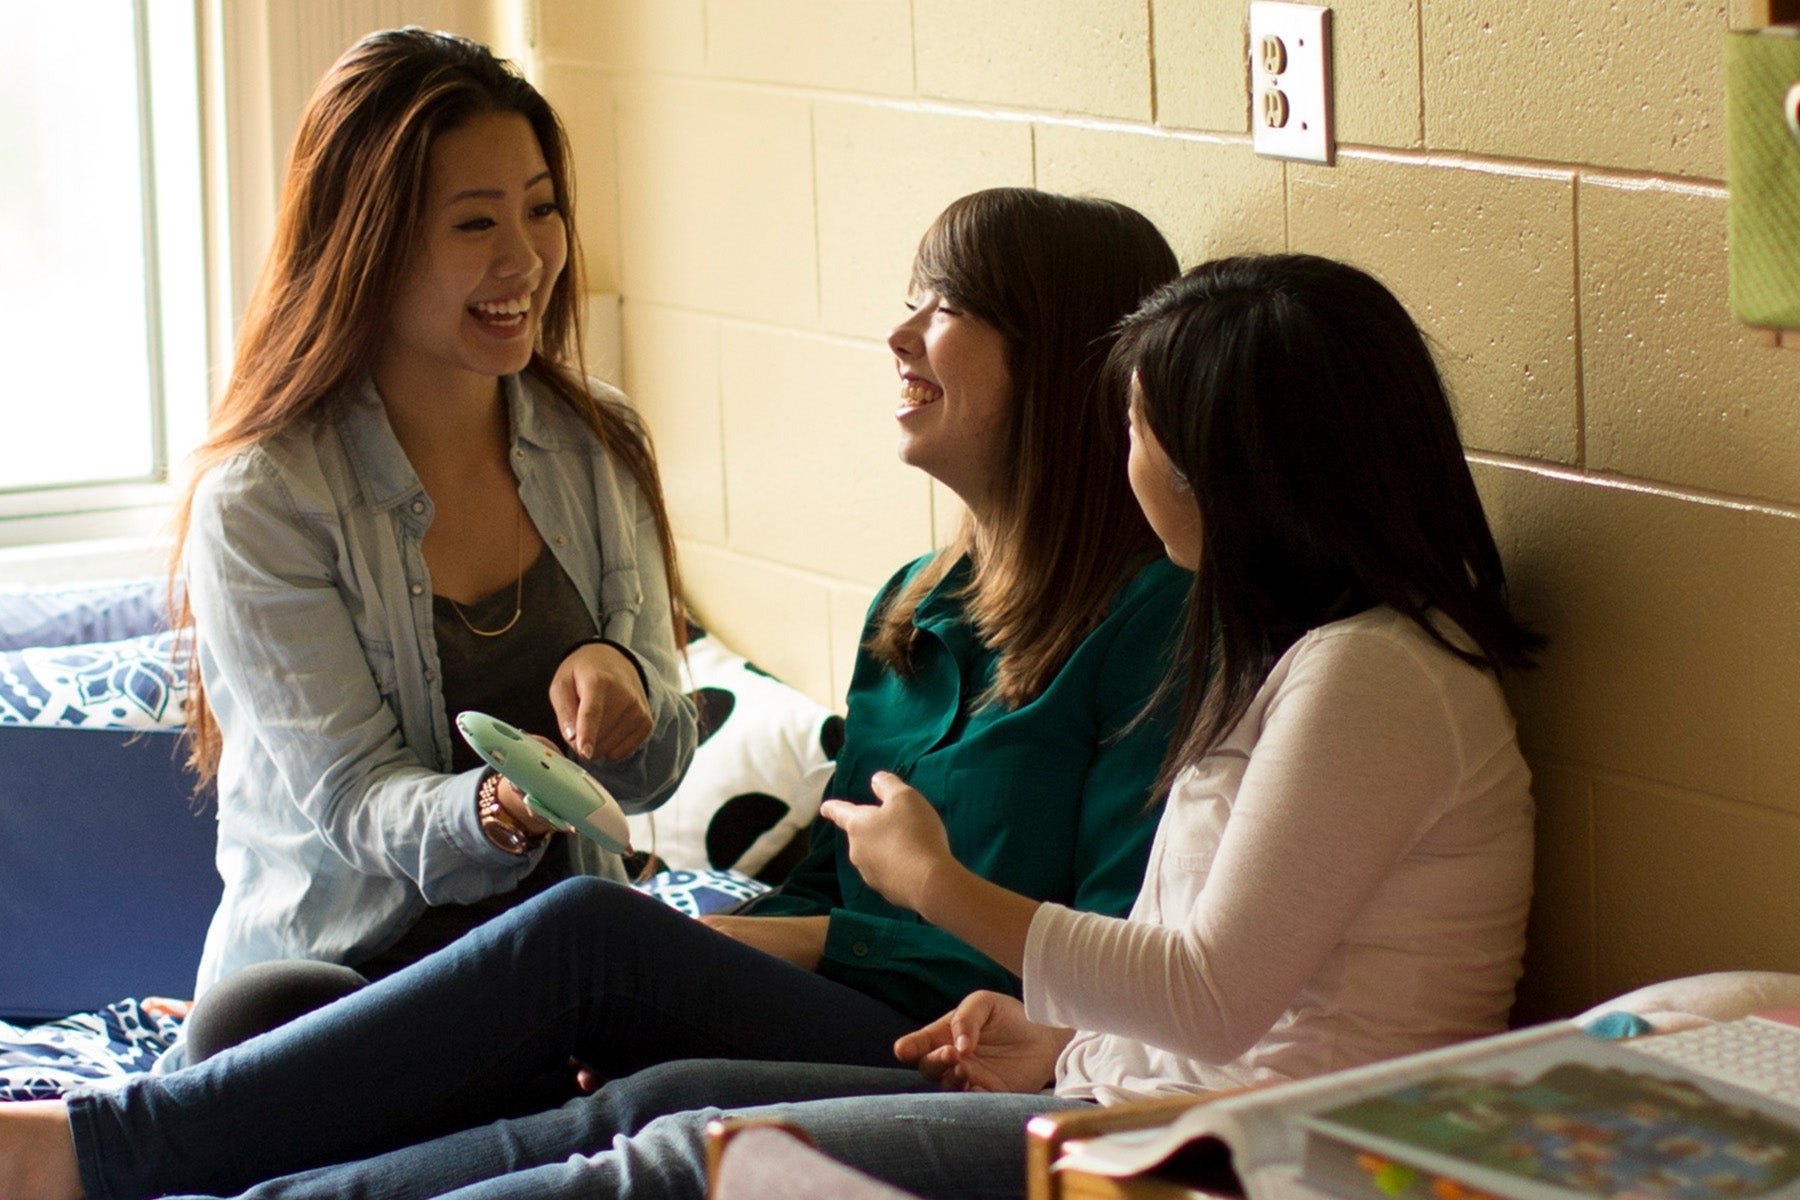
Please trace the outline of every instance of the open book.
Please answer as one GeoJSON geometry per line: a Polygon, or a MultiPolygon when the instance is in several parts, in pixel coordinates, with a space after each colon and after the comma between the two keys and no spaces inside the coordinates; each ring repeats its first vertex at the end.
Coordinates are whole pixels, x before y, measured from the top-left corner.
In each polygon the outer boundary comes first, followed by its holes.
{"type": "Polygon", "coordinates": [[[1800,1108],[1776,1099],[1770,1089],[1740,1087],[1720,1080],[1712,1049],[1722,1039],[1760,1046],[1778,1074],[1800,1089],[1800,1028],[1749,1017],[1743,1022],[1632,1043],[1606,1042],[1565,1023],[1547,1025],[1196,1105],[1165,1127],[1092,1138],[1067,1152],[1055,1168],[1120,1177],[1161,1169],[1216,1194],[1246,1194],[1253,1200],[1310,1200],[1321,1195],[1370,1200],[1579,1200],[1595,1196],[1630,1196],[1634,1200],[1800,1200],[1800,1108]]]}

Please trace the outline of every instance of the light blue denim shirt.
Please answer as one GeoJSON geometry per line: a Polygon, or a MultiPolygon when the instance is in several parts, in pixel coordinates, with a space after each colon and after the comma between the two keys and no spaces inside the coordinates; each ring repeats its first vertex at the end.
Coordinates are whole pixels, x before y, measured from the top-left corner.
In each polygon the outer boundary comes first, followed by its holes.
{"type": "MultiPolygon", "coordinates": [[[[201,677],[224,741],[218,776],[218,863],[225,891],[205,944],[196,992],[245,965],[283,957],[357,963],[389,947],[430,904],[471,902],[515,887],[540,856],[515,857],[495,848],[479,829],[475,796],[479,771],[449,774],[453,734],[441,696],[430,579],[420,547],[434,510],[392,431],[373,383],[364,383],[329,420],[301,424],[211,469],[198,488],[185,553],[186,583],[195,613],[201,677]]],[[[633,813],[653,808],[671,795],[697,744],[694,711],[678,687],[668,588],[650,508],[626,469],[602,449],[585,423],[536,379],[514,376],[502,380],[511,420],[511,461],[526,511],[596,619],[597,633],[632,649],[647,678],[655,732],[625,762],[583,764],[633,813]]],[[[572,838],[577,871],[623,879],[622,864],[589,841],[572,838]]],[[[616,401],[620,394],[597,383],[596,392],[616,401]]]]}

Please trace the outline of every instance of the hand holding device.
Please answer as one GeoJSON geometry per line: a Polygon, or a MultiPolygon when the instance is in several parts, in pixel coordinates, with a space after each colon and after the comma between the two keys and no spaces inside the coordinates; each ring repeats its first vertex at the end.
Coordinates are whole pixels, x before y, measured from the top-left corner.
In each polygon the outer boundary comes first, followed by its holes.
{"type": "Polygon", "coordinates": [[[578,764],[505,722],[480,712],[464,711],[455,718],[459,732],[485,763],[520,789],[532,810],[561,830],[580,833],[616,854],[630,852],[629,828],[619,803],[578,764]]]}

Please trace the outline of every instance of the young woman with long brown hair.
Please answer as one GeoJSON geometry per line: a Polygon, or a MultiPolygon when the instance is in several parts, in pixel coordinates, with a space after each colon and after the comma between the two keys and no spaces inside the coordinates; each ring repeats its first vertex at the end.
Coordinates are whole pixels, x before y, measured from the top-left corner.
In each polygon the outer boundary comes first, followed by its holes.
{"type": "MultiPolygon", "coordinates": [[[[578,838],[559,838],[452,733],[453,714],[474,708],[560,742],[629,808],[651,808],[672,791],[695,743],[694,716],[675,683],[676,563],[647,439],[617,392],[579,377],[572,194],[564,135],[544,97],[481,45],[410,28],[370,35],[334,64],[302,114],[270,261],[245,322],[236,368],[180,515],[197,680],[195,763],[218,778],[223,899],[209,935],[185,1041],[163,1066],[188,1064],[416,962],[557,882],[624,878],[617,859],[578,838]]],[[[1168,727],[1133,720],[1155,685],[1179,588],[1116,472],[1124,439],[1100,411],[1099,371],[1110,325],[1177,267],[1151,222],[1124,206],[1013,189],[979,194],[954,204],[924,238],[914,285],[916,311],[889,339],[904,376],[901,455],[962,495],[971,517],[952,546],[904,570],[882,594],[852,685],[834,795],[865,799],[875,770],[902,771],[939,803],[973,864],[1009,886],[1097,911],[1124,911],[1137,890],[1153,822],[1143,814],[1168,727]]],[[[694,924],[623,886],[575,888],[546,899],[557,938],[601,937],[601,982],[655,975],[661,1024],[594,1066],[609,1073],[695,1052],[855,1061],[882,1057],[895,1034],[974,987],[1015,988],[1003,967],[861,887],[826,825],[789,883],[749,912],[694,924]],[[776,1021],[743,1004],[758,995],[776,1021]]]]}
{"type": "Polygon", "coordinates": [[[674,544],[648,439],[619,393],[580,374],[578,256],[566,141],[554,111],[528,82],[474,42],[413,29],[371,35],[340,58],[306,107],[291,154],[274,245],[245,317],[233,370],[177,517],[192,659],[191,757],[202,779],[217,778],[222,899],[204,950],[196,1033],[226,1043],[282,1017],[335,977],[287,965],[239,976],[213,997],[213,985],[250,965],[312,959],[378,977],[423,956],[495,913],[571,874],[625,878],[618,858],[579,838],[558,836],[454,734],[450,718],[463,709],[485,710],[559,743],[632,811],[653,807],[674,790],[696,744],[695,715],[678,688],[674,544]]]}

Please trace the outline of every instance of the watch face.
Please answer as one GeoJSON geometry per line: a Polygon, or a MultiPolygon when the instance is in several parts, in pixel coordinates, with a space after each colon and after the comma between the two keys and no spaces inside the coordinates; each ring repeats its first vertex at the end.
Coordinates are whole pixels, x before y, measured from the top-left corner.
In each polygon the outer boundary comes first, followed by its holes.
{"type": "Polygon", "coordinates": [[[523,854],[527,848],[525,838],[521,831],[504,823],[498,816],[483,819],[482,826],[490,841],[499,848],[511,854],[523,854]]]}
{"type": "Polygon", "coordinates": [[[479,824],[490,843],[508,853],[522,856],[529,848],[529,836],[512,818],[498,799],[499,774],[489,774],[481,783],[477,792],[479,824]]]}

